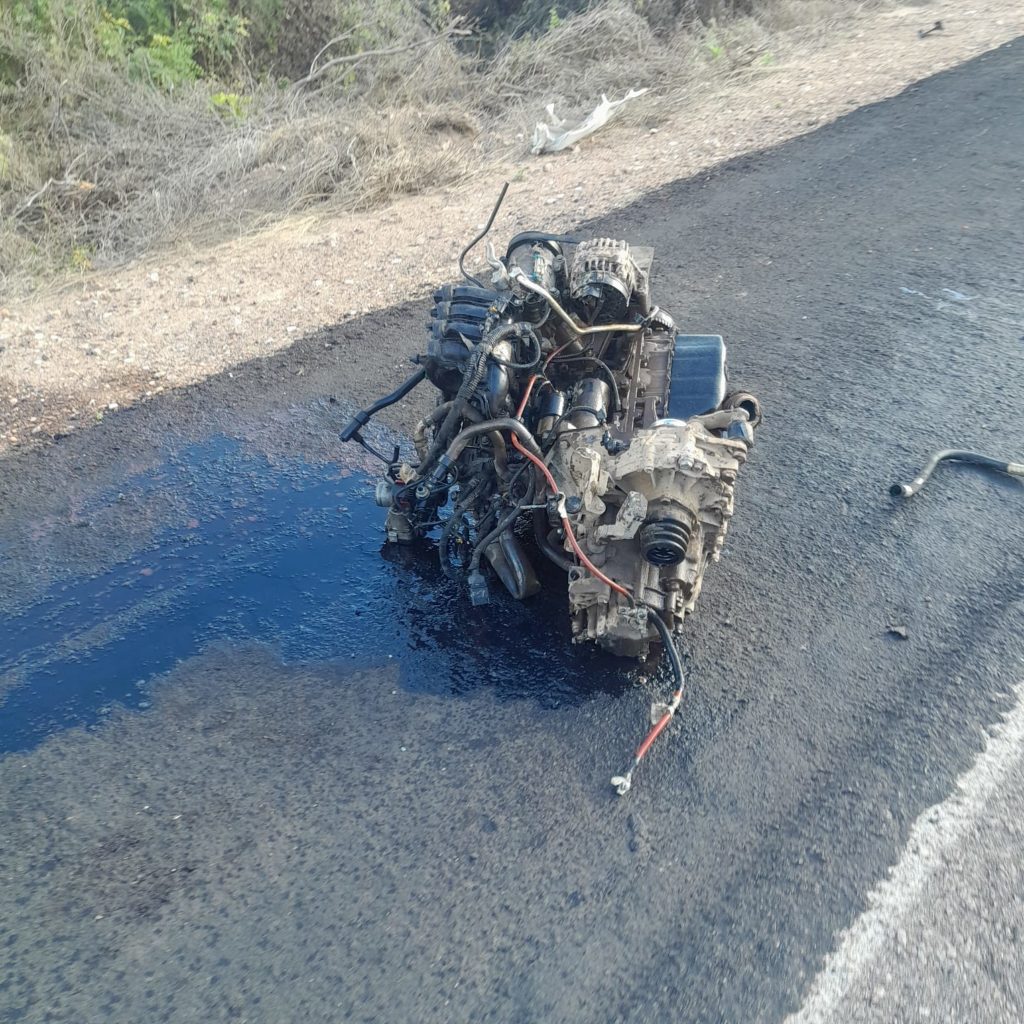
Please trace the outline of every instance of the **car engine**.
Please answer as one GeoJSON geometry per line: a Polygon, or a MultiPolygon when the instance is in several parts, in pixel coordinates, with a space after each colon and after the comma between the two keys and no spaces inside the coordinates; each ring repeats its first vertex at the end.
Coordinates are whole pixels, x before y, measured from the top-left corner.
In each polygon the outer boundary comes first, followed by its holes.
{"type": "Polygon", "coordinates": [[[489,272],[436,290],[425,351],[416,360],[420,369],[398,389],[352,419],[341,439],[362,441],[360,430],[376,411],[399,400],[426,379],[438,390],[437,405],[414,429],[415,459],[391,459],[375,495],[385,509],[387,540],[403,545],[434,537],[444,572],[462,579],[473,605],[488,603],[495,580],[521,601],[539,592],[537,559],[548,559],[565,572],[573,636],[623,656],[642,658],[674,632],[694,607],[709,563],[718,561],[733,512],[735,483],[762,415],[755,397],[728,388],[722,337],[677,333],[673,319],[653,303],[649,285],[653,250],[608,238],[580,240],[530,231],[513,236],[500,259],[487,244],[489,272]]]}

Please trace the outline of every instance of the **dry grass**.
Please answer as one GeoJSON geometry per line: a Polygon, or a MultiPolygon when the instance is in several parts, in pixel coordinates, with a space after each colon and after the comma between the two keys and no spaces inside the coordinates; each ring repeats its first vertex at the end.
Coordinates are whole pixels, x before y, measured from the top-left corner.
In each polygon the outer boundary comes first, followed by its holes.
{"type": "Polygon", "coordinates": [[[630,3],[612,2],[570,20],[540,38],[514,41],[484,64],[463,55],[449,39],[428,36],[423,26],[410,25],[395,43],[416,48],[367,60],[354,69],[301,90],[254,86],[244,118],[217,113],[202,82],[170,94],[130,82],[101,61],[80,56],[67,65],[26,54],[24,83],[0,108],[0,144],[5,123],[35,126],[0,151],[0,283],[7,294],[62,272],[121,264],[152,250],[182,243],[205,243],[258,228],[297,210],[328,202],[345,209],[369,208],[396,197],[456,181],[526,138],[545,104],[554,100],[562,116],[584,113],[600,95],[648,85],[652,98],[623,116],[651,125],[666,117],[692,84],[725,77],[756,61],[770,61],[773,33],[824,24],[852,6],[849,0],[765,0],[754,16],[656,34],[630,3]]]}

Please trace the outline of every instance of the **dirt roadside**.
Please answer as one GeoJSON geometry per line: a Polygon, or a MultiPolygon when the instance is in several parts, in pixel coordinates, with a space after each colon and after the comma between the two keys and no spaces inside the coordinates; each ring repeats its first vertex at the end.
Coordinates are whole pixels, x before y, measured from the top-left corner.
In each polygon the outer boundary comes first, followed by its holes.
{"type": "Polygon", "coordinates": [[[500,240],[519,228],[541,226],[558,231],[621,207],[654,188],[807,132],[857,107],[892,96],[914,83],[1024,34],[1024,10],[1016,0],[979,0],[968,9],[953,0],[927,4],[852,13],[846,20],[779,36],[769,56],[737,72],[724,86],[720,80],[697,89],[672,122],[650,133],[614,126],[569,153],[555,157],[520,157],[457,189],[407,197],[373,213],[293,218],[268,231],[203,251],[166,256],[118,272],[91,275],[59,291],[0,307],[0,452],[81,429],[111,411],[214,374],[242,361],[280,351],[316,329],[418,296],[456,275],[455,256],[485,217],[503,179],[514,185],[494,230],[500,240]],[[918,33],[940,19],[944,28],[922,39],[918,33]]]}

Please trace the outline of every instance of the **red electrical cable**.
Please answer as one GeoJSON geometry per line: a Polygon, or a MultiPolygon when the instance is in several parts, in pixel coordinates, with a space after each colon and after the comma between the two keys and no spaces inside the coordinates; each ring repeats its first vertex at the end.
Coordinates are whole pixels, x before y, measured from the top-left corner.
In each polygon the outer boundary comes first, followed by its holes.
{"type": "Polygon", "coordinates": [[[523,412],[528,401],[534,385],[539,378],[539,375],[531,375],[519,405],[515,414],[515,419],[521,419],[523,412]]]}
{"type": "MultiPolygon", "coordinates": [[[[612,780],[621,796],[627,793],[631,785],[632,773],[640,763],[654,742],[674,716],[682,697],[682,687],[673,694],[673,699],[657,722],[653,726],[636,751],[632,766],[621,776],[617,776],[612,780]]],[[[560,518],[567,537],[574,551],[588,571],[615,591],[632,601],[633,597],[629,590],[614,581],[604,574],[593,564],[582,550],[576,539],[567,516],[560,509],[560,518]]],[[[548,486],[554,494],[559,493],[556,482],[543,460],[528,451],[513,432],[511,438],[513,446],[539,469],[543,475],[548,486]]]]}
{"type": "MultiPolygon", "coordinates": [[[[591,562],[578,543],[575,537],[570,523],[564,512],[560,510],[561,522],[572,547],[577,556],[590,573],[614,590],[628,599],[632,599],[632,594],[628,590],[605,575],[591,562]]],[[[557,484],[545,463],[539,458],[528,451],[513,432],[511,438],[513,446],[535,465],[543,474],[547,483],[553,494],[559,494],[557,484]]]]}
{"type": "Polygon", "coordinates": [[[670,711],[666,711],[656,724],[655,724],[637,750],[635,757],[635,763],[638,763],[643,758],[654,741],[667,725],[673,716],[674,712],[670,711]]]}
{"type": "MultiPolygon", "coordinates": [[[[614,777],[612,781],[621,796],[627,793],[631,786],[632,773],[640,763],[652,745],[674,716],[682,697],[682,687],[673,694],[672,702],[666,707],[665,712],[653,726],[636,751],[632,766],[621,776],[614,777]]],[[[579,545],[564,509],[560,508],[559,513],[563,528],[573,550],[586,569],[596,578],[632,602],[635,598],[630,591],[601,572],[590,560],[579,545]]],[[[511,433],[512,446],[528,459],[542,474],[552,494],[558,495],[559,491],[556,481],[544,461],[526,449],[521,443],[515,433],[511,433]]],[[[541,375],[532,375],[516,413],[516,419],[521,418],[535,382],[541,375]]],[[[549,356],[544,365],[544,370],[556,355],[567,346],[563,345],[549,356]]]]}

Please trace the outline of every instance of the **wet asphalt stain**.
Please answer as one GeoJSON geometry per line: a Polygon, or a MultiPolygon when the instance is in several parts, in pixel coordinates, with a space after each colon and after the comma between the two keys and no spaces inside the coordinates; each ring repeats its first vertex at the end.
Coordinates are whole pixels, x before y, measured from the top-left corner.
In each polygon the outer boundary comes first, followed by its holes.
{"type": "Polygon", "coordinates": [[[37,457],[19,457],[0,484],[0,598],[15,640],[0,684],[21,715],[3,733],[2,781],[0,1012],[26,1020],[173,1020],[774,1021],[795,1007],[826,952],[900,851],[916,814],[945,796],[999,714],[1024,665],[1024,494],[1019,484],[948,466],[910,503],[893,502],[887,484],[912,475],[930,449],[954,443],[1014,455],[1024,414],[1023,126],[1016,44],[785,146],[664,189],[591,228],[655,245],[654,295],[690,330],[726,334],[734,382],[763,398],[768,418],[741,477],[727,551],[710,575],[685,638],[692,668],[685,712],[623,802],[606,782],[643,727],[649,690],[631,686],[619,667],[569,645],[560,585],[532,608],[501,601],[479,614],[440,576],[429,553],[382,560],[376,511],[358,471],[345,478],[334,439],[346,412],[319,401],[330,390],[360,400],[393,384],[422,340],[423,310],[405,307],[309,337],[289,352],[118,417],[37,457]]]}
{"type": "Polygon", "coordinates": [[[271,460],[224,436],[177,448],[164,462],[93,495],[78,511],[88,529],[88,516],[113,503],[146,518],[172,493],[186,516],[160,530],[147,547],[100,573],[55,582],[43,596],[7,620],[0,670],[19,680],[7,695],[0,721],[0,752],[25,751],[62,727],[97,724],[118,705],[148,708],[147,681],[214,642],[267,643],[288,662],[344,659],[358,666],[399,658],[402,685],[417,691],[458,694],[488,683],[512,700],[529,697],[549,709],[596,691],[623,692],[633,675],[624,663],[593,650],[570,651],[566,617],[552,589],[527,607],[497,593],[491,607],[480,610],[462,603],[459,588],[442,574],[429,542],[407,549],[382,543],[382,512],[373,503],[373,480],[343,461],[315,465],[293,458],[271,460]]]}

